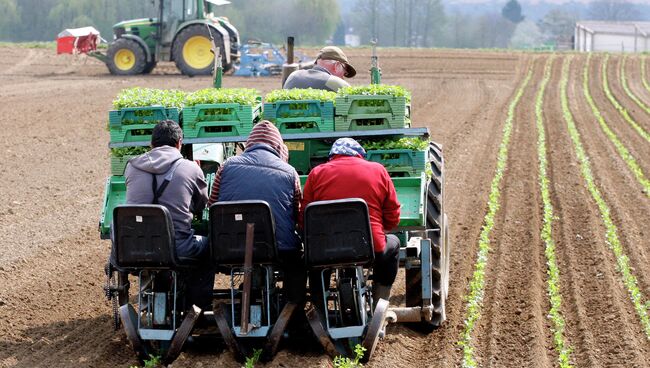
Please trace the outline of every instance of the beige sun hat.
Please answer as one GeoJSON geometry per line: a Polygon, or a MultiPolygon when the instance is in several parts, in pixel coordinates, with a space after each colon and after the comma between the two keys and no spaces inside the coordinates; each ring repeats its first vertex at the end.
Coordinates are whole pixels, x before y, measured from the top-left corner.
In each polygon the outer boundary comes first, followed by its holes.
{"type": "Polygon", "coordinates": [[[326,46],[320,50],[317,59],[330,60],[335,60],[340,62],[344,64],[346,70],[345,77],[350,78],[354,77],[356,75],[356,71],[354,67],[349,64],[347,56],[343,52],[339,47],[333,46],[326,46]]]}

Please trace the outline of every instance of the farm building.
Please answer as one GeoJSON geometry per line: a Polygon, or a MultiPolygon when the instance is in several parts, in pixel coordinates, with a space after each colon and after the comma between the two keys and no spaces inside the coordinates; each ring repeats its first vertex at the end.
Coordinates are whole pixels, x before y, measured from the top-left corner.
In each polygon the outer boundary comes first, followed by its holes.
{"type": "Polygon", "coordinates": [[[596,51],[619,52],[646,52],[650,51],[650,22],[615,22],[593,21],[580,21],[576,23],[574,49],[578,51],[589,52],[596,51]]]}

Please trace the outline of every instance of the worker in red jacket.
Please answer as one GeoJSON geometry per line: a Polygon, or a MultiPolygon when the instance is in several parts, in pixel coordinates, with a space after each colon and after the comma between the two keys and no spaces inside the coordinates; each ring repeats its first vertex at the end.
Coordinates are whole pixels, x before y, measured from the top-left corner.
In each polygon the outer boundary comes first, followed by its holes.
{"type": "Polygon", "coordinates": [[[400,216],[400,206],[394,186],[390,177],[384,166],[378,163],[365,160],[366,152],[360,144],[351,138],[340,138],[333,145],[329,153],[329,162],[317,166],[310,172],[304,188],[299,217],[300,225],[302,225],[303,211],[309,203],[316,201],[350,198],[361,198],[367,203],[372,231],[375,259],[373,267],[373,282],[372,291],[375,304],[380,298],[389,300],[391,287],[396,277],[398,269],[400,241],[397,236],[386,233],[392,230],[398,225],[400,216]]]}

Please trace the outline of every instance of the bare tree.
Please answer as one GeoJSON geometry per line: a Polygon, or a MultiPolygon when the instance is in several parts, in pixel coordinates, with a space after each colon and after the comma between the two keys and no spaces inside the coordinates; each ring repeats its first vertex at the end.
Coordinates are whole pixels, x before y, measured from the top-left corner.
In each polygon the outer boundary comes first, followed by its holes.
{"type": "Polygon", "coordinates": [[[637,20],[638,14],[637,10],[634,4],[631,3],[626,0],[600,0],[591,4],[589,8],[589,15],[591,19],[596,20],[619,21],[637,20]]]}

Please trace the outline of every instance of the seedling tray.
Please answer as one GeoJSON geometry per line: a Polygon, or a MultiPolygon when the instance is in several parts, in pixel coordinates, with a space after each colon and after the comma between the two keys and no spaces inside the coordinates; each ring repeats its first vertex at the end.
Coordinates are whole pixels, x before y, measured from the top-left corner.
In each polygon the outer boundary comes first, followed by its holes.
{"type": "Polygon", "coordinates": [[[335,131],[387,129],[392,129],[403,128],[410,125],[409,113],[410,107],[406,102],[406,98],[387,95],[349,95],[336,98],[335,131]]]}
{"type": "Polygon", "coordinates": [[[163,120],[172,120],[179,123],[179,110],[176,108],[168,108],[161,106],[152,106],[146,107],[123,108],[119,110],[115,110],[109,111],[109,128],[119,127],[124,125],[143,124],[155,124],[163,120]]]}
{"type": "Polygon", "coordinates": [[[334,131],[334,104],[328,101],[326,102],[315,100],[287,100],[264,104],[264,118],[274,123],[283,134],[297,133],[326,132],[334,131]]]}
{"type": "Polygon", "coordinates": [[[184,108],[182,112],[184,138],[191,138],[223,137],[232,136],[244,136],[249,135],[254,125],[260,118],[262,111],[262,105],[260,102],[257,106],[244,105],[236,103],[221,103],[217,104],[201,104],[184,108]]]}
{"type": "Polygon", "coordinates": [[[389,173],[404,176],[419,176],[421,172],[424,172],[426,167],[426,151],[422,151],[405,149],[390,149],[386,150],[367,150],[366,160],[380,163],[385,166],[389,173]]]}

